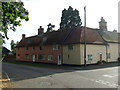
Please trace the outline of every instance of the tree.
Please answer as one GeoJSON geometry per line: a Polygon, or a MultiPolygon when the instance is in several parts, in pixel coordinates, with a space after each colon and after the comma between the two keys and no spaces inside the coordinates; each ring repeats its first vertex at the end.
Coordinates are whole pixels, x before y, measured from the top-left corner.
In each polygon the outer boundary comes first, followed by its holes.
{"type": "Polygon", "coordinates": [[[23,20],[28,21],[29,19],[28,14],[29,16],[28,9],[27,11],[24,7],[24,3],[20,1],[21,2],[10,2],[9,0],[6,2],[0,2],[0,22],[1,20],[0,25],[0,33],[2,33],[3,38],[5,38],[9,39],[7,35],[8,30],[10,30],[10,29],[14,31],[15,31],[17,26],[21,26],[21,20],[23,20]]]}
{"type": "Polygon", "coordinates": [[[53,25],[50,23],[46,26],[48,26],[47,31],[48,32],[52,32],[53,30],[54,27],[55,29],[55,25],[53,25]]]}
{"type": "Polygon", "coordinates": [[[60,25],[60,29],[66,28],[79,27],[80,27],[82,23],[79,15],[79,11],[77,9],[73,10],[73,9],[70,5],[67,11],[65,8],[62,12],[62,15],[60,25]]]}
{"type": "Polygon", "coordinates": [[[15,50],[16,44],[12,39],[10,44],[11,45],[11,49],[12,53],[14,56],[16,53],[16,48],[15,50]]]}

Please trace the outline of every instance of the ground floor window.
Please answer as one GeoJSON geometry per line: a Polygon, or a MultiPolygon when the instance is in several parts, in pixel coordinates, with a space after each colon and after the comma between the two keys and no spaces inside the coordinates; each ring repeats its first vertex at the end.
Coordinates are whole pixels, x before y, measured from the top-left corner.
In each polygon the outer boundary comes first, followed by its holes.
{"type": "Polygon", "coordinates": [[[93,56],[92,55],[88,55],[88,61],[89,61],[93,60],[93,56]]]}
{"type": "Polygon", "coordinates": [[[43,46],[40,46],[39,49],[42,50],[46,47],[43,46]]]}
{"type": "Polygon", "coordinates": [[[48,55],[48,60],[51,61],[53,60],[53,55],[48,55]]]}
{"type": "Polygon", "coordinates": [[[17,58],[20,58],[20,54],[19,55],[18,53],[17,58]]]}
{"type": "Polygon", "coordinates": [[[41,54],[39,54],[38,57],[39,60],[45,60],[45,55],[41,54]]]}
{"type": "Polygon", "coordinates": [[[29,54],[25,54],[26,59],[29,59],[29,54]]]}
{"type": "Polygon", "coordinates": [[[110,57],[110,53],[107,53],[107,59],[111,58],[110,57]]]}

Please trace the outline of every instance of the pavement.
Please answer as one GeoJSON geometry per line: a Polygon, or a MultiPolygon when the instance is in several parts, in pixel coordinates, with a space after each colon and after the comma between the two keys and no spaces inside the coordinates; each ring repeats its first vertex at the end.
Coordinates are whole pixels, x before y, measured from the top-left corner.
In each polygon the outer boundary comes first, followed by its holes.
{"type": "Polygon", "coordinates": [[[14,84],[13,88],[64,88],[68,89],[79,88],[112,88],[117,88],[119,87],[118,82],[118,74],[119,76],[118,67],[118,63],[110,63],[99,65],[89,65],[85,67],[86,66],[71,66],[67,65],[59,66],[60,67],[59,69],[43,68],[38,68],[29,66],[6,63],[3,63],[3,69],[9,76],[11,80],[14,84]]]}

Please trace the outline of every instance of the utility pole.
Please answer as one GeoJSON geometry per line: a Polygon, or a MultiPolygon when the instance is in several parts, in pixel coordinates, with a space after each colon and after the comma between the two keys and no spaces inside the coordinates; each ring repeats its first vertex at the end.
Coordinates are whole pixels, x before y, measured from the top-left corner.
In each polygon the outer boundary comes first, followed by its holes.
{"type": "Polygon", "coordinates": [[[84,64],[86,67],[86,5],[84,8],[84,64]]]}

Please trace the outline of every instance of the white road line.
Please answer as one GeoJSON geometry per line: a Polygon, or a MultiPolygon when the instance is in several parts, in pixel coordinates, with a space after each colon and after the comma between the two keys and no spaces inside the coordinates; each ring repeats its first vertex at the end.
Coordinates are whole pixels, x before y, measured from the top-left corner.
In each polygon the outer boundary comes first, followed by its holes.
{"type": "Polygon", "coordinates": [[[88,71],[89,70],[78,71],[74,71],[77,72],[91,72],[100,71],[104,71],[108,70],[115,69],[115,72],[118,72],[118,66],[114,67],[110,68],[112,67],[108,68],[105,68],[107,69],[102,68],[90,70],[88,71]]]}
{"type": "Polygon", "coordinates": [[[118,84],[112,83],[107,81],[101,80],[96,80],[95,82],[99,83],[110,86],[114,87],[118,87],[118,84]]]}
{"type": "Polygon", "coordinates": [[[5,73],[6,76],[9,81],[10,81],[10,79],[7,73],[6,72],[2,72],[5,73]]]}
{"type": "Polygon", "coordinates": [[[117,77],[119,75],[103,75],[103,76],[111,78],[113,77],[117,77]]]}

